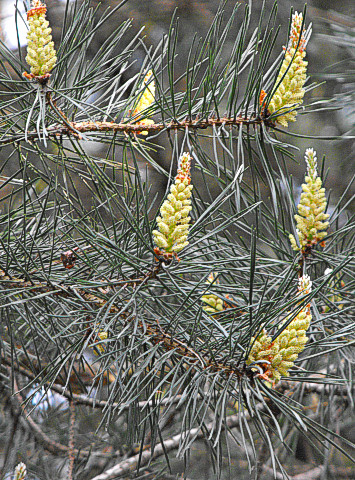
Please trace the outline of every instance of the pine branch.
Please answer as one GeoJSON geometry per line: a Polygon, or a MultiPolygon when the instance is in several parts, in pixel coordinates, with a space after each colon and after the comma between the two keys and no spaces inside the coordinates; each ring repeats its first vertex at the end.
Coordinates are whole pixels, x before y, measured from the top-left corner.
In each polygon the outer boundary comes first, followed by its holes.
{"type": "MultiPolygon", "coordinates": [[[[109,407],[117,410],[118,408],[123,412],[128,410],[132,407],[130,403],[125,405],[121,403],[111,402],[104,400],[100,400],[83,395],[76,394],[71,391],[66,390],[61,386],[59,384],[47,382],[43,382],[43,386],[70,400],[73,400],[77,405],[81,405],[103,410],[109,407]]],[[[2,363],[10,367],[23,376],[29,379],[37,382],[41,380],[40,373],[37,375],[5,356],[1,356],[2,363]]],[[[184,400],[182,395],[176,395],[172,398],[163,398],[159,400],[159,406],[169,406],[181,402],[184,400]]],[[[155,401],[142,401],[137,403],[137,408],[142,411],[149,407],[156,406],[157,402],[155,401]]]]}
{"type": "MultiPolygon", "coordinates": [[[[10,276],[0,269],[0,280],[3,286],[15,290],[22,288],[23,292],[43,294],[50,294],[67,297],[71,296],[75,298],[78,295],[88,302],[95,304],[97,307],[102,308],[108,302],[97,296],[86,292],[82,287],[59,285],[48,285],[40,282],[36,282],[10,276]]],[[[111,280],[108,282],[102,279],[100,287],[96,288],[123,286],[123,287],[130,286],[136,287],[139,285],[143,285],[152,279],[156,278],[162,266],[162,262],[159,261],[152,267],[153,268],[141,277],[127,280],[111,280]]],[[[110,312],[115,313],[120,312],[119,308],[114,305],[110,307],[110,312]]],[[[16,293],[17,294],[23,293],[19,289],[16,293]]]]}
{"type": "MultiPolygon", "coordinates": [[[[22,58],[1,44],[0,144],[8,146],[0,168],[3,205],[0,218],[1,282],[0,337],[1,363],[20,373],[32,388],[22,407],[27,409],[36,389],[54,390],[74,403],[100,409],[97,416],[122,445],[137,443],[130,456],[115,467],[122,476],[154,459],[179,448],[178,456],[187,455],[195,438],[211,439],[211,456],[218,478],[224,447],[222,431],[237,426],[241,448],[254,464],[256,443],[264,442],[260,463],[270,454],[273,476],[284,471],[279,456],[286,441],[300,432],[322,449],[330,445],[341,448],[339,435],[331,433],[331,421],[352,402],[351,374],[355,277],[352,270],[355,244],[348,186],[335,206],[328,229],[320,220],[327,206],[324,191],[321,199],[309,180],[305,180],[314,198],[301,198],[296,226],[294,219],[298,182],[289,171],[293,145],[286,144],[277,127],[295,120],[305,95],[315,86],[305,87],[307,62],[305,49],[312,29],[304,12],[293,14],[284,51],[274,49],[278,30],[276,1],[268,13],[264,4],[258,24],[248,6],[241,18],[236,4],[223,20],[224,2],[204,39],[194,38],[189,48],[180,51],[176,18],[157,46],[146,46],[138,31],[125,41],[131,22],[104,31],[105,41],[95,36],[116,10],[90,9],[91,1],[67,2],[60,42],[51,40],[44,7],[36,0],[29,12],[28,58],[32,73],[22,76],[22,58]],[[163,441],[162,424],[177,404],[175,436],[163,441]],[[303,299],[295,295],[297,275],[304,280],[308,274],[313,282],[313,292],[303,299]],[[310,415],[303,396],[318,399],[319,425],[310,415]],[[160,191],[154,169],[167,180],[167,197],[159,211],[160,191]],[[182,151],[186,165],[170,184],[182,151]],[[126,411],[127,428],[120,423],[111,420],[126,411]],[[172,248],[180,238],[180,263],[172,248]],[[229,406],[235,407],[240,414],[226,418],[229,406]],[[292,381],[279,380],[289,375],[292,381]]],[[[54,449],[36,422],[31,427],[45,447],[54,449]]],[[[75,451],[71,441],[70,453],[69,478],[75,451]]],[[[324,161],[319,176],[326,181],[324,161]]],[[[112,469],[101,475],[111,478],[112,469]]]]}
{"type": "MultiPolygon", "coordinates": [[[[219,362],[213,359],[208,359],[209,353],[208,351],[198,353],[190,347],[163,330],[159,323],[154,323],[146,321],[145,324],[139,323],[140,328],[153,344],[157,344],[166,351],[173,351],[174,354],[181,357],[184,361],[191,364],[199,371],[219,373],[227,378],[231,376],[241,377],[248,376],[252,379],[254,375],[253,371],[245,368],[239,368],[219,362]]],[[[45,363],[42,361],[36,376],[32,372],[31,377],[34,379],[39,379],[42,372],[46,370],[45,363]]],[[[19,371],[27,376],[31,373],[19,366],[19,371]]],[[[11,366],[11,361],[4,356],[3,361],[11,366]]],[[[120,312],[119,308],[112,306],[113,312],[120,312]]],[[[79,404],[83,402],[76,398],[79,404]]],[[[131,322],[135,317],[130,317],[131,322]]],[[[31,362],[31,368],[35,367],[31,362]]],[[[22,359],[26,361],[26,356],[22,359]]],[[[69,399],[73,399],[71,394],[69,399]]],[[[62,394],[63,390],[58,393],[62,394]]],[[[104,405],[100,402],[100,406],[104,405]]]]}
{"type": "MultiPolygon", "coordinates": [[[[194,121],[186,120],[180,122],[156,123],[144,126],[144,130],[152,134],[165,131],[192,130],[204,130],[210,127],[216,127],[233,126],[237,127],[244,126],[257,126],[263,124],[268,127],[273,127],[274,123],[266,118],[256,117],[238,117],[234,118],[210,118],[206,120],[198,119],[194,121]]],[[[85,122],[67,122],[63,125],[49,126],[46,130],[48,138],[68,136],[73,136],[81,140],[81,134],[92,133],[114,133],[121,132],[125,134],[139,134],[142,130],[142,126],[138,124],[134,124],[94,121],[89,121],[85,122]]],[[[0,145],[13,144],[13,143],[25,140],[25,134],[17,134],[9,137],[4,135],[0,141],[0,145]]],[[[27,141],[33,141],[41,138],[41,134],[36,131],[29,131],[26,135],[27,141]]]]}

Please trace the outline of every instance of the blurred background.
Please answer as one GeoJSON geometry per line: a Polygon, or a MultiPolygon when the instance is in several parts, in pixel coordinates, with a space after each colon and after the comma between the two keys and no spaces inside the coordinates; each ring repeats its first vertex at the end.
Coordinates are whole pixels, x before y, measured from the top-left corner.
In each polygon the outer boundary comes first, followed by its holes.
{"type": "MultiPolygon", "coordinates": [[[[289,125],[288,131],[301,136],[292,137],[278,133],[277,137],[297,146],[300,151],[295,153],[296,162],[290,163],[289,170],[294,177],[296,186],[301,184],[305,169],[303,158],[306,148],[316,148],[319,159],[326,155],[326,166],[329,170],[326,186],[328,192],[332,188],[334,203],[347,186],[355,171],[355,148],[354,144],[355,120],[355,0],[308,0],[306,24],[313,23],[313,33],[307,49],[308,71],[311,82],[318,82],[319,86],[306,95],[305,104],[330,98],[334,99],[333,110],[321,110],[300,114],[296,122],[289,125]],[[303,139],[301,135],[311,135],[319,138],[313,140],[303,139]]],[[[145,42],[149,45],[157,45],[163,35],[167,33],[174,11],[179,19],[179,32],[178,57],[176,63],[176,78],[185,71],[186,58],[194,33],[204,36],[212,22],[218,7],[217,0],[198,1],[184,0],[151,0],[147,2],[140,0],[129,0],[118,12],[113,21],[99,32],[87,53],[88,57],[93,56],[112,30],[125,19],[131,18],[134,23],[127,41],[145,24],[145,42]]],[[[55,428],[60,440],[66,441],[67,427],[67,412],[56,397],[47,397],[47,402],[37,413],[39,419],[50,428],[55,428]],[[47,409],[51,409],[51,415],[46,415],[47,409]]],[[[16,30],[14,20],[14,0],[0,0],[0,39],[16,52],[17,46],[16,30]]],[[[275,49],[275,59],[287,39],[287,28],[291,7],[299,11],[303,10],[305,2],[297,0],[280,0],[278,4],[278,24],[282,25],[275,49]]],[[[204,454],[206,447],[203,442],[196,442],[192,449],[191,461],[194,465],[190,479],[207,480],[214,478],[211,465],[204,454]]],[[[47,0],[48,18],[53,30],[54,41],[57,46],[66,0],[47,0]]],[[[122,422],[104,434],[103,440],[109,448],[116,450],[124,444],[125,439],[122,433],[127,427],[122,422]]],[[[96,412],[88,413],[79,409],[78,415],[83,439],[97,428],[98,421],[96,412]]],[[[156,151],[156,161],[169,171],[171,160],[170,147],[166,139],[162,136],[156,141],[166,149],[156,151]]],[[[296,459],[300,462],[317,462],[317,453],[304,442],[297,444],[296,459]]],[[[248,473],[245,477],[241,470],[246,471],[246,463],[237,452],[231,452],[232,462],[230,466],[235,479],[250,478],[248,473]]],[[[154,189],[162,194],[166,185],[166,178],[158,174],[152,167],[148,167],[149,182],[154,184],[154,189]]],[[[253,0],[249,36],[258,24],[263,1],[253,0]]],[[[105,146],[92,142],[86,145],[87,150],[96,156],[105,155],[105,146]]],[[[353,424],[349,418],[349,424],[340,426],[341,433],[351,440],[355,439],[353,424]]],[[[143,49],[138,49],[135,55],[136,62],[132,69],[132,74],[139,72],[145,53],[143,49]]],[[[42,457],[43,472],[49,472],[61,465],[59,460],[51,463],[42,457]]],[[[108,6],[114,7],[120,2],[101,0],[97,14],[99,18],[108,6]]],[[[20,44],[23,49],[26,44],[26,27],[24,23],[20,29],[20,44]]],[[[0,435],[0,460],[6,449],[6,437],[0,435]]],[[[225,18],[229,19],[229,14],[236,2],[232,0],[227,0],[225,18]]],[[[180,472],[183,468],[183,463],[173,459],[173,472],[180,472]]],[[[6,430],[6,415],[0,414],[0,433],[6,430]]],[[[244,8],[249,2],[240,0],[239,18],[242,22],[244,8]]],[[[0,150],[0,162],[8,153],[8,147],[0,150]]],[[[266,0],[266,13],[270,11],[274,2],[266,0]]],[[[333,464],[341,464],[342,460],[334,453],[333,464]]],[[[347,193],[348,198],[355,193],[353,186],[347,193]]],[[[4,188],[0,193],[0,200],[7,192],[4,188]]],[[[347,207],[349,213],[355,209],[353,204],[347,207]]],[[[348,472],[349,465],[344,465],[345,476],[348,472]]],[[[2,176],[13,172],[3,170],[2,176]]],[[[23,445],[23,439],[19,438],[18,445],[23,445]]],[[[0,212],[5,206],[0,204],[0,212]]],[[[91,469],[95,474],[95,464],[91,469]]],[[[100,3],[93,0],[92,5],[100,3]]]]}

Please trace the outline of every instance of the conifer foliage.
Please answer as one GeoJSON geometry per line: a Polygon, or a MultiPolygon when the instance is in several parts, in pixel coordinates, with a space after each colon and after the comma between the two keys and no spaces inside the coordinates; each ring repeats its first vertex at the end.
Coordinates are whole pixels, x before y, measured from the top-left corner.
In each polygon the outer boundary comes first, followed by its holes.
{"type": "Polygon", "coordinates": [[[231,16],[225,17],[223,1],[205,38],[192,40],[183,74],[175,73],[179,49],[177,18],[156,47],[146,45],[140,31],[132,36],[130,19],[117,26],[93,55],[88,54],[99,30],[110,24],[127,0],[101,14],[89,0],[66,3],[61,25],[48,25],[45,2],[34,0],[28,7],[27,55],[16,54],[1,43],[0,96],[1,199],[0,222],[0,387],[9,410],[17,412],[31,441],[32,454],[22,453],[10,433],[3,471],[11,478],[55,478],[107,480],[117,478],[169,478],[175,457],[186,460],[179,474],[188,477],[193,469],[192,444],[204,440],[215,478],[237,478],[231,464],[245,464],[246,478],[280,478],[288,467],[287,458],[304,436],[318,452],[319,468],[326,469],[330,451],[339,450],[342,459],[351,459],[349,441],[338,434],[336,421],[347,415],[352,404],[351,378],[354,359],[354,220],[347,213],[347,191],[329,207],[324,158],[319,164],[310,137],[305,154],[307,169],[299,203],[288,166],[293,159],[301,163],[304,153],[292,148],[288,122],[301,122],[307,109],[326,108],[326,103],[312,102],[307,94],[314,86],[307,78],[306,45],[313,40],[305,12],[291,12],[290,21],[279,28],[290,39],[275,63],[271,62],[279,29],[275,28],[277,1],[261,11],[257,30],[249,29],[253,11],[236,1],[231,16]],[[44,451],[53,459],[44,475],[41,464],[44,451]],[[59,410],[68,427],[53,428],[59,410]],[[154,184],[159,175],[167,189],[161,196],[154,184]],[[85,430],[80,416],[91,418],[85,430]],[[140,51],[139,71],[134,59],[140,51]],[[61,33],[53,39],[51,29],[61,33]]]}

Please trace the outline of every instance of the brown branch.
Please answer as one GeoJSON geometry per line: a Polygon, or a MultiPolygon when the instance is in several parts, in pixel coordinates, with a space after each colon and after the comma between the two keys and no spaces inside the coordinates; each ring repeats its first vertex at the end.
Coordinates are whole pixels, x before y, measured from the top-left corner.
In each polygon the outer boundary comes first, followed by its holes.
{"type": "MultiPolygon", "coordinates": [[[[144,130],[153,133],[159,132],[165,130],[178,130],[195,129],[193,130],[205,129],[212,126],[233,125],[231,126],[250,125],[260,125],[264,121],[260,118],[255,118],[238,117],[234,118],[222,118],[220,119],[210,118],[203,120],[187,120],[180,122],[171,122],[167,124],[159,123],[158,124],[144,125],[144,130]]],[[[136,133],[142,131],[142,124],[117,123],[111,122],[94,122],[90,121],[80,123],[72,122],[73,128],[80,133],[84,133],[100,131],[111,132],[115,132],[136,133]]]]}
{"type": "MultiPolygon", "coordinates": [[[[228,125],[237,127],[245,125],[249,126],[252,125],[256,126],[263,124],[271,127],[273,123],[261,117],[237,117],[235,118],[213,118],[190,120],[185,120],[180,122],[156,123],[149,125],[144,125],[144,131],[151,133],[157,133],[162,131],[179,130],[187,130],[185,129],[196,130],[205,129],[209,127],[228,126],[228,125]]],[[[142,124],[119,123],[96,121],[88,121],[84,122],[65,122],[65,125],[56,125],[47,128],[48,137],[69,136],[74,134],[76,136],[87,133],[104,132],[110,132],[114,133],[121,132],[127,134],[139,134],[143,128],[142,124]]],[[[0,144],[6,144],[24,140],[24,134],[18,134],[7,138],[0,142],[0,144]]],[[[27,140],[36,140],[39,136],[39,132],[27,132],[27,140]]]]}
{"type": "MultiPolygon", "coordinates": [[[[143,331],[149,334],[152,341],[163,345],[166,350],[174,350],[179,355],[183,356],[186,360],[191,359],[195,364],[199,364],[205,370],[210,370],[214,372],[220,372],[227,376],[235,375],[239,378],[245,375],[245,370],[226,365],[217,361],[205,360],[202,356],[187,345],[163,331],[158,321],[156,325],[147,322],[146,328],[143,331]]],[[[143,326],[141,323],[140,326],[143,330],[143,326]]]]}
{"type": "Polygon", "coordinates": [[[72,124],[63,111],[57,107],[56,101],[52,99],[51,92],[47,92],[46,97],[51,107],[57,114],[62,120],[64,125],[68,128],[71,133],[75,135],[78,135],[73,128],[72,124]]]}

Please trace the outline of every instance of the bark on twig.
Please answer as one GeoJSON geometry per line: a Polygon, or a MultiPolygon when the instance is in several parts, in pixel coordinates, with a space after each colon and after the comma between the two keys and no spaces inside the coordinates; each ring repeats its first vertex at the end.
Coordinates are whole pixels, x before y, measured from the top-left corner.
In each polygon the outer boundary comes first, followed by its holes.
{"type": "MultiPolygon", "coordinates": [[[[245,125],[259,125],[264,124],[271,127],[274,124],[266,119],[258,117],[237,117],[235,118],[222,118],[218,119],[214,118],[191,120],[187,120],[179,122],[172,121],[168,123],[156,123],[149,125],[144,125],[144,131],[151,133],[158,133],[162,131],[179,130],[202,130],[211,127],[227,126],[229,125],[238,127],[245,125]]],[[[96,121],[88,121],[84,122],[67,122],[63,125],[56,125],[47,127],[47,137],[75,136],[80,138],[80,134],[100,132],[110,132],[114,133],[121,132],[127,134],[139,134],[142,130],[142,125],[138,124],[108,122],[96,121]]],[[[1,145],[22,141],[26,138],[24,133],[9,136],[0,142],[1,145]]],[[[37,131],[27,133],[27,140],[33,141],[39,138],[39,134],[37,131]]]]}

